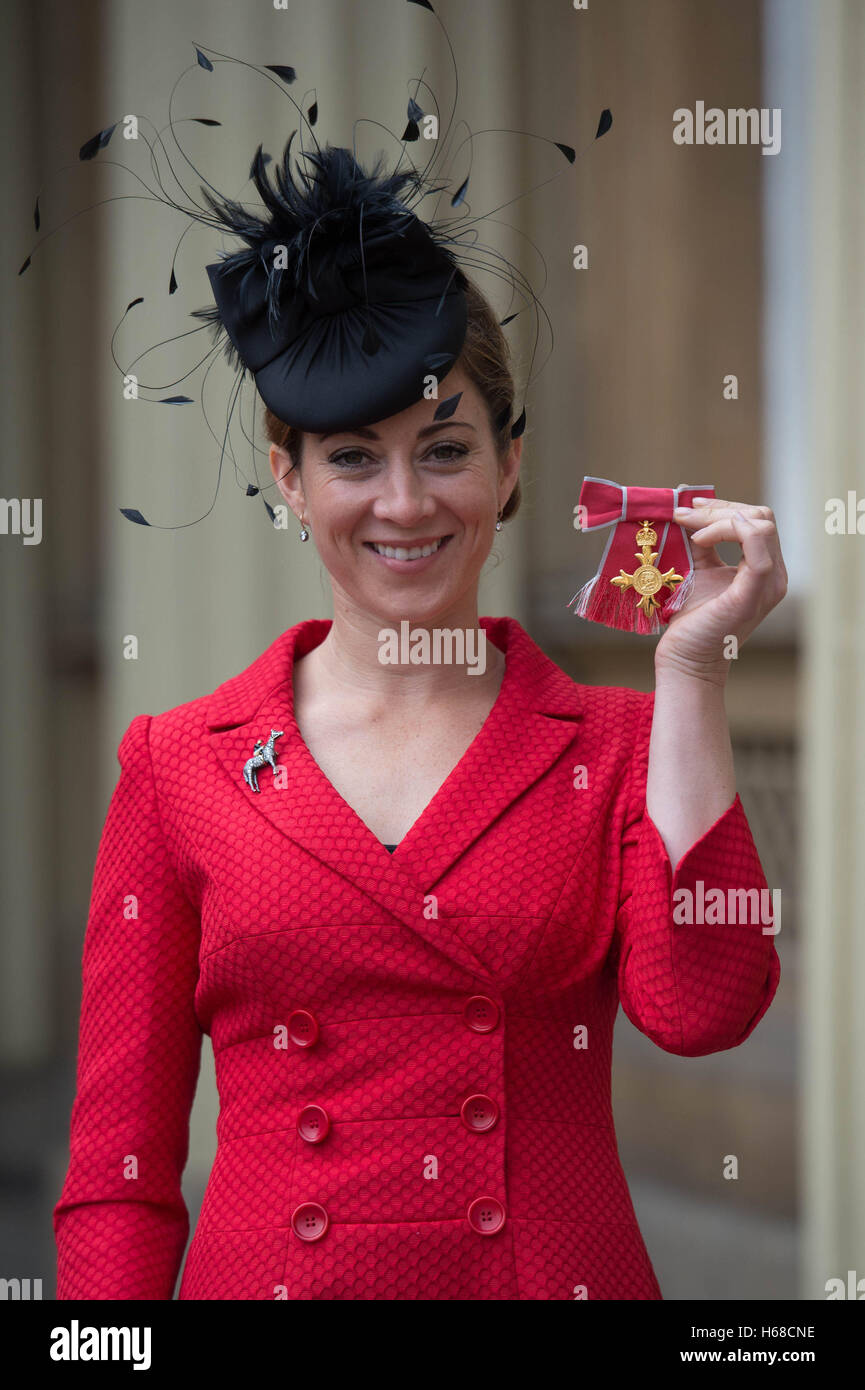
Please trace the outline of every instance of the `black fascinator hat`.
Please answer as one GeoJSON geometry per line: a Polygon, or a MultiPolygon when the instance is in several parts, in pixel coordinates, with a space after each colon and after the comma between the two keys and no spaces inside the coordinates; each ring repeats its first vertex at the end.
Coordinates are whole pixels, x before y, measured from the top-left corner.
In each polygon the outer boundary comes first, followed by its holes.
{"type": "MultiPolygon", "coordinates": [[[[525,276],[501,254],[478,243],[478,225],[535,189],[531,188],[476,215],[468,203],[477,136],[470,132],[452,149],[456,95],[443,132],[438,102],[423,75],[413,79],[401,136],[376,120],[396,148],[390,169],[384,152],[370,171],[359,163],[356,150],[319,142],[314,131],[320,112],[314,91],[297,101],[290,90],[298,77],[295,67],[281,64],[256,65],[196,44],[194,61],[177,77],[168,100],[168,123],[161,130],[142,118],[139,139],[150,153],[144,176],[116,160],[146,191],[131,196],[163,204],[190,219],[175,247],[166,289],[170,297],[178,291],[177,256],[185,236],[195,224],[235,244],[205,264],[214,303],[190,311],[199,328],[164,337],[123,365],[114,350],[120,327],[144,297],[131,298],[111,338],[112,357],[125,382],[144,357],[170,344],[195,344],[197,331],[210,329],[213,346],[176,380],[159,386],[136,383],[137,398],[173,407],[193,404],[193,395],[161,393],[202,373],[200,399],[205,421],[220,449],[214,498],[201,521],[215,505],[226,452],[248,497],[260,496],[271,522],[277,519],[258,482],[258,447],[243,421],[245,388],[250,385],[278,419],[295,428],[320,433],[368,425],[402,411],[425,396],[438,397],[437,384],[458,361],[467,331],[466,271],[487,271],[510,288],[510,302],[502,328],[528,308],[534,311],[536,329],[526,390],[531,382],[543,308],[525,276]],[[180,141],[182,121],[214,129],[223,123],[211,116],[174,117],[173,104],[179,84],[191,72],[210,80],[217,67],[230,62],[277,86],[298,119],[277,163],[258,146],[248,174],[258,203],[224,195],[199,170],[180,141]],[[204,401],[209,372],[222,350],[236,377],[220,434],[212,426],[204,401]],[[244,473],[230,436],[233,422],[252,449],[252,477],[244,473]],[[433,152],[424,164],[411,161],[409,147],[427,144],[433,152]],[[468,146],[468,174],[448,175],[468,146]],[[414,208],[435,196],[433,215],[421,216],[414,208]],[[443,196],[449,194],[447,215],[436,216],[443,196]],[[197,177],[198,189],[188,187],[188,169],[197,177]]],[[[79,150],[80,161],[94,160],[108,147],[119,121],[86,140],[79,150]]],[[[515,421],[508,410],[494,425],[516,439],[526,427],[525,404],[515,421]]],[[[506,132],[547,142],[572,166],[578,154],[571,145],[522,131],[506,132]]],[[[434,16],[444,33],[458,87],[456,61],[447,31],[428,0],[405,0],[434,16]]],[[[26,272],[36,250],[66,224],[62,221],[42,235],[17,272],[26,272]]],[[[460,398],[439,400],[433,418],[450,418],[460,398]]],[[[586,149],[610,128],[613,118],[605,108],[586,149]]],[[[134,507],[119,508],[128,521],[153,525],[134,507]]],[[[33,209],[36,231],[41,229],[40,194],[33,209]]]]}
{"type": "Polygon", "coordinates": [[[221,205],[204,189],[206,202],[247,245],[207,268],[216,306],[195,313],[226,331],[238,360],[253,374],[260,396],[277,417],[302,430],[322,432],[369,424],[402,411],[422,397],[425,378],[444,373],[459,357],[466,331],[465,278],[452,251],[399,198],[407,188],[420,192],[423,180],[412,170],[381,176],[381,158],[374,172],[366,174],[348,149],[330,146],[303,154],[311,166],[296,184],[292,176],[290,138],[272,188],[267,176],[260,146],[252,164],[252,179],[269,216],[259,219],[235,201],[221,205]]]}

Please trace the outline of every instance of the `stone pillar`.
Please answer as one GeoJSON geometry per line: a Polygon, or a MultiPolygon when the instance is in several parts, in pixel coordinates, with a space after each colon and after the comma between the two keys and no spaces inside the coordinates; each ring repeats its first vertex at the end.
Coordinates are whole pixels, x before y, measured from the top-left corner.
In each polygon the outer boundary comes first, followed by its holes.
{"type": "Polygon", "coordinates": [[[803,1121],[804,1236],[801,1278],[803,1298],[826,1298],[825,1282],[854,1270],[865,1279],[865,913],[861,869],[865,839],[865,643],[861,602],[865,589],[865,534],[828,535],[824,523],[827,498],[865,495],[865,201],[861,173],[865,159],[865,11],[858,0],[826,0],[814,29],[812,165],[806,213],[811,217],[811,487],[802,504],[808,519],[813,575],[806,626],[802,796],[806,889],[804,918],[803,1121]]]}
{"type": "Polygon", "coordinates": [[[40,861],[49,741],[47,720],[50,715],[41,678],[44,616],[41,597],[46,565],[45,543],[26,544],[22,535],[13,533],[22,499],[32,499],[45,520],[42,451],[45,442],[33,390],[37,361],[36,342],[45,286],[13,279],[36,234],[29,213],[37,189],[34,179],[39,131],[33,122],[23,122],[30,67],[32,15],[16,6],[6,16],[5,41],[0,50],[0,107],[5,131],[17,130],[17,139],[4,142],[3,160],[7,205],[19,214],[4,218],[0,238],[5,289],[0,341],[0,367],[4,389],[4,455],[0,486],[4,516],[0,538],[0,627],[3,644],[0,678],[4,757],[0,791],[0,890],[0,1053],[5,1066],[39,1061],[51,1036],[45,1032],[45,922],[49,907],[48,884],[40,861]]]}
{"type": "Polygon", "coordinates": [[[92,712],[87,697],[94,676],[90,634],[97,565],[97,416],[93,408],[94,305],[99,295],[99,212],[73,219],[53,240],[49,233],[59,222],[100,197],[99,169],[77,163],[78,146],[98,127],[99,71],[98,16],[93,5],[82,5],[72,18],[63,0],[42,0],[39,5],[5,7],[0,98],[7,138],[0,155],[7,212],[2,224],[3,312],[0,327],[0,377],[3,387],[3,442],[0,493],[9,506],[0,535],[0,710],[3,772],[0,788],[0,1057],[6,1066],[34,1066],[52,1056],[59,1039],[67,1040],[68,961],[58,946],[80,927],[80,903],[89,890],[95,847],[88,836],[93,810],[92,712]],[[31,544],[15,531],[17,506],[38,503],[40,524],[31,544]],[[33,210],[39,194],[40,228],[35,230],[33,210]],[[29,270],[16,275],[27,254],[33,254],[29,270]]]}

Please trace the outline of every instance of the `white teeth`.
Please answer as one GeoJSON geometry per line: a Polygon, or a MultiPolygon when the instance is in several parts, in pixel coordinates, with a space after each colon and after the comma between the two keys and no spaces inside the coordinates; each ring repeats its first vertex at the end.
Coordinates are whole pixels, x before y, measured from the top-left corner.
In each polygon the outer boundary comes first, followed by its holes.
{"type": "Polygon", "coordinates": [[[372,543],[373,549],[381,555],[387,558],[394,558],[401,561],[423,558],[433,554],[442,545],[442,538],[422,547],[417,546],[411,548],[384,546],[372,543]]]}

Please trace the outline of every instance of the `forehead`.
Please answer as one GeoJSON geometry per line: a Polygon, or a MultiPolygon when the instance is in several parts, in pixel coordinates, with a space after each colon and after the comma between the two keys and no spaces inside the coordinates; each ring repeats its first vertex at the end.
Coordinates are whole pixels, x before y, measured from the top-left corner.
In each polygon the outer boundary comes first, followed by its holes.
{"type": "Polygon", "coordinates": [[[358,436],[362,438],[385,440],[419,435],[426,431],[431,436],[448,426],[458,427],[461,421],[479,429],[483,419],[484,400],[467,374],[459,368],[454,368],[438,382],[435,395],[419,400],[403,411],[370,425],[327,432],[323,434],[311,433],[306,436],[316,447],[342,435],[358,436]],[[434,414],[443,403],[458,394],[459,398],[455,407],[444,420],[437,421],[434,414]]]}

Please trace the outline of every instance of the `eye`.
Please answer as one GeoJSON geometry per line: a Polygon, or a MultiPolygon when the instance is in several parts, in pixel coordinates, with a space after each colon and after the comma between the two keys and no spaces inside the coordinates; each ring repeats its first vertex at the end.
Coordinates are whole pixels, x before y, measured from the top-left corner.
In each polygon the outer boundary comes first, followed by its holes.
{"type": "MultiPolygon", "coordinates": [[[[364,450],[354,447],[339,451],[330,457],[327,461],[347,470],[360,468],[374,462],[364,450]]],[[[427,456],[438,462],[448,463],[453,462],[466,455],[469,451],[467,446],[456,441],[440,441],[431,447],[427,456]]]]}
{"type": "Polygon", "coordinates": [[[429,454],[436,455],[435,461],[448,462],[455,461],[469,452],[467,446],[453,441],[443,441],[435,444],[429,454]],[[445,450],[449,453],[442,455],[437,453],[438,450],[445,450]]]}
{"type": "Polygon", "coordinates": [[[348,469],[361,467],[365,463],[370,461],[368,456],[363,450],[356,448],[350,448],[339,452],[331,456],[328,461],[348,469]]]}

